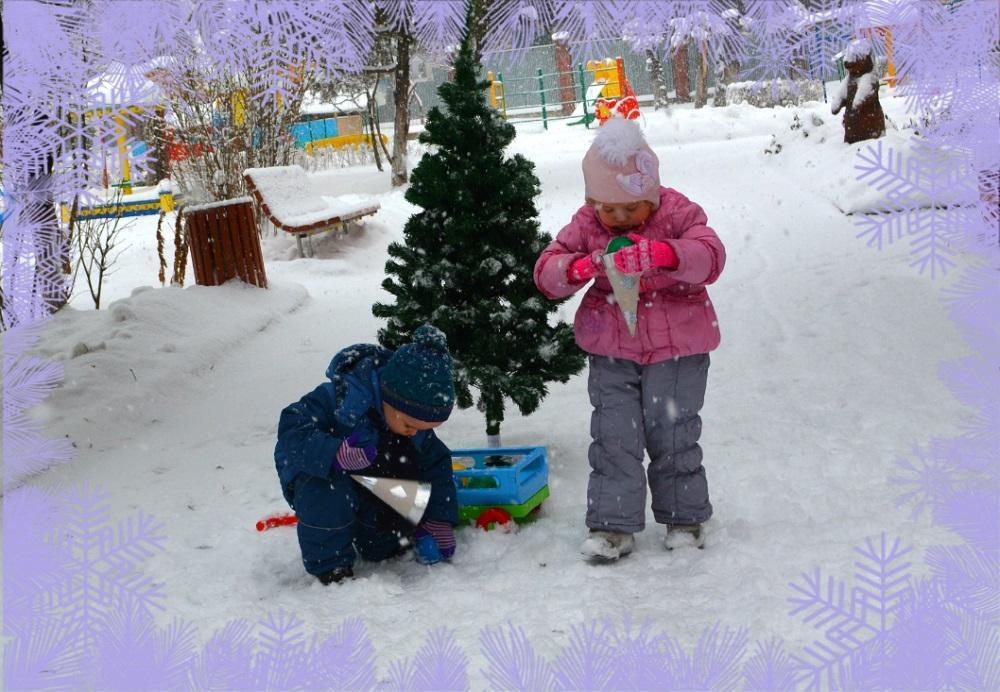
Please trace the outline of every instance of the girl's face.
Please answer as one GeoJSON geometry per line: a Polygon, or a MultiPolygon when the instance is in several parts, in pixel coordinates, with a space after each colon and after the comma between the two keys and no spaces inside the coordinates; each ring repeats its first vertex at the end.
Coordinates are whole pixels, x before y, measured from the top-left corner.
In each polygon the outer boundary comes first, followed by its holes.
{"type": "Polygon", "coordinates": [[[408,437],[412,437],[420,431],[433,429],[438,427],[443,423],[439,422],[428,422],[422,421],[405,414],[383,401],[383,411],[387,425],[396,434],[408,437]]]}
{"type": "Polygon", "coordinates": [[[653,211],[653,207],[651,203],[645,200],[636,202],[624,203],[603,203],[587,198],[587,203],[594,206],[602,223],[616,234],[624,233],[638,229],[646,221],[653,211]]]}

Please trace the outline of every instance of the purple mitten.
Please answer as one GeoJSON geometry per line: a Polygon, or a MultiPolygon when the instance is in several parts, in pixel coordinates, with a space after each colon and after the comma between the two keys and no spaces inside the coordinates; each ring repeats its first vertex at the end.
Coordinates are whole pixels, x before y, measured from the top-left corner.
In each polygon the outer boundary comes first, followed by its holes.
{"type": "Polygon", "coordinates": [[[336,453],[333,465],[336,470],[349,473],[363,470],[370,466],[377,455],[377,448],[370,444],[365,445],[363,441],[363,435],[361,431],[354,431],[341,444],[336,453]]]}
{"type": "Polygon", "coordinates": [[[456,548],[456,542],[453,527],[447,522],[432,520],[428,520],[420,523],[415,530],[415,537],[418,542],[424,537],[432,537],[435,541],[443,559],[450,560],[454,555],[456,548]]]}

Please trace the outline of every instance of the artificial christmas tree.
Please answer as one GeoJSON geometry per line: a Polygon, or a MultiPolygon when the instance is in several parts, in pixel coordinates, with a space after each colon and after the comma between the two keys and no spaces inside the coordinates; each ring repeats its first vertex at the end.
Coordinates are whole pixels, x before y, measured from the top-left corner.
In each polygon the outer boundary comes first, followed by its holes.
{"type": "Polygon", "coordinates": [[[535,410],[546,393],[548,381],[564,382],[583,367],[584,357],[575,344],[570,324],[549,325],[549,317],[558,305],[539,296],[531,276],[536,258],[552,238],[540,232],[534,200],[540,189],[531,162],[519,155],[505,157],[504,150],[515,137],[515,129],[486,104],[487,82],[478,78],[482,66],[476,60],[468,29],[475,22],[470,12],[465,36],[454,63],[454,81],[442,84],[438,91],[446,109],[431,109],[419,140],[430,148],[412,172],[406,200],[424,209],[410,218],[404,228],[404,244],[391,243],[383,286],[395,299],[393,304],[377,303],[373,307],[374,316],[389,320],[379,334],[379,341],[389,349],[406,342],[410,331],[428,322],[445,332],[454,360],[458,406],[465,408],[474,404],[473,388],[478,390],[477,408],[485,413],[490,446],[499,446],[499,432],[507,399],[513,401],[525,416],[535,410]]]}

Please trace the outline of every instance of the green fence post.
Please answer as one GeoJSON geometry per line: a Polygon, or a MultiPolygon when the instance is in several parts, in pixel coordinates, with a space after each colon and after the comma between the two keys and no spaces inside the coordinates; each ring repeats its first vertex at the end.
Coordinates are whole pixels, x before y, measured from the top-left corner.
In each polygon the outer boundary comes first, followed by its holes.
{"type": "Polygon", "coordinates": [[[541,68],[538,68],[537,72],[539,85],[539,93],[541,102],[543,126],[547,131],[547,114],[544,87],[543,73],[541,68]]]}
{"type": "Polygon", "coordinates": [[[589,129],[590,119],[588,116],[586,92],[586,87],[584,67],[582,63],[578,63],[578,70],[580,82],[581,99],[582,105],[583,120],[585,127],[589,129]]]}

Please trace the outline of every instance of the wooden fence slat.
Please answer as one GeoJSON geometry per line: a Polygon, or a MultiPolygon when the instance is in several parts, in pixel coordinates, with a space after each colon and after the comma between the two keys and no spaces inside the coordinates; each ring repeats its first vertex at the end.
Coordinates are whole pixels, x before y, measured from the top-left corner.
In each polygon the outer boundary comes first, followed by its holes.
{"type": "Polygon", "coordinates": [[[243,210],[241,206],[234,206],[230,208],[228,230],[234,254],[234,265],[237,276],[243,281],[247,283],[254,283],[250,278],[247,259],[247,248],[244,247],[244,232],[242,227],[243,217],[243,210]]]}
{"type": "Polygon", "coordinates": [[[196,284],[204,285],[206,281],[206,272],[208,265],[203,251],[204,247],[204,242],[201,218],[198,214],[185,215],[187,239],[187,242],[195,272],[195,276],[196,284]]]}
{"type": "Polygon", "coordinates": [[[254,283],[263,288],[267,288],[267,282],[259,236],[254,210],[252,203],[248,203],[242,207],[243,217],[242,225],[245,241],[249,248],[247,259],[248,265],[253,267],[254,283]]]}

